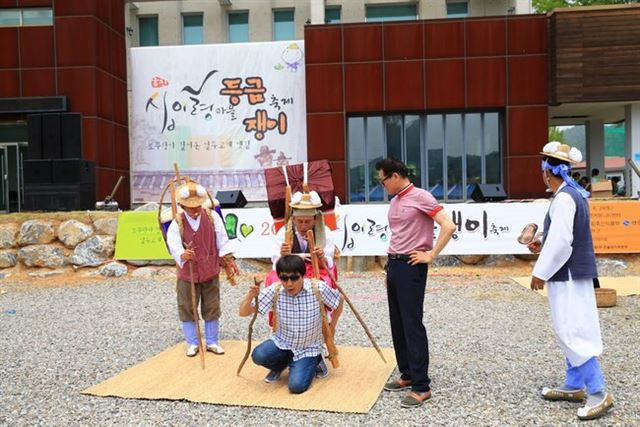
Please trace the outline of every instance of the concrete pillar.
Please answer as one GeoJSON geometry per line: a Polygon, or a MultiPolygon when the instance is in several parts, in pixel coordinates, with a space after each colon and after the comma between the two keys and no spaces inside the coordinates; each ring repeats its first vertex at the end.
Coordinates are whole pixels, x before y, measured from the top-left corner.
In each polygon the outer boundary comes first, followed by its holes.
{"type": "Polygon", "coordinates": [[[585,127],[586,141],[586,147],[587,175],[591,178],[591,170],[595,168],[599,169],[601,178],[605,178],[605,167],[604,144],[604,124],[602,120],[588,120],[585,127]]]}
{"type": "Polygon", "coordinates": [[[640,170],[640,103],[630,104],[625,106],[625,131],[626,137],[625,146],[625,172],[624,176],[626,193],[627,196],[640,197],[640,178],[631,168],[626,159],[632,159],[640,170]]]}
{"type": "Polygon", "coordinates": [[[310,0],[310,7],[311,11],[310,15],[311,25],[321,25],[325,24],[325,0],[310,0]]]}

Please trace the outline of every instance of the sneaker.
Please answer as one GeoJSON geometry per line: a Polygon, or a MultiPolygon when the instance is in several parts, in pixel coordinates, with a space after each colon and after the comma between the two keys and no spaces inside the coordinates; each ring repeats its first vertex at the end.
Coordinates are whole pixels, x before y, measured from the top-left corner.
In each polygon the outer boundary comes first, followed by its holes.
{"type": "Polygon", "coordinates": [[[580,420],[590,420],[598,418],[605,414],[613,407],[614,403],[612,395],[606,392],[604,397],[597,405],[591,406],[586,405],[583,407],[578,409],[577,415],[580,420]]]}
{"type": "Polygon", "coordinates": [[[576,389],[572,390],[560,388],[552,388],[544,387],[541,393],[543,398],[550,401],[561,401],[578,402],[582,402],[586,397],[586,392],[581,389],[576,389]]]}
{"type": "Polygon", "coordinates": [[[225,353],[225,350],[218,344],[208,344],[206,347],[206,351],[208,351],[218,355],[221,355],[225,353]]]}
{"type": "Polygon", "coordinates": [[[320,361],[317,365],[315,369],[316,374],[316,378],[320,378],[319,379],[327,377],[329,373],[329,370],[327,365],[324,359],[324,357],[322,357],[320,361]]]}
{"type": "Polygon", "coordinates": [[[412,391],[405,396],[401,400],[401,406],[407,408],[412,408],[421,406],[426,400],[430,399],[432,394],[431,390],[424,392],[420,392],[412,391]]]}
{"type": "Polygon", "coordinates": [[[188,345],[186,353],[187,358],[188,357],[193,357],[198,353],[199,349],[198,345],[188,345]]]}
{"type": "Polygon", "coordinates": [[[384,390],[393,392],[406,390],[411,388],[411,381],[409,380],[402,380],[400,377],[399,379],[388,382],[384,385],[384,390]]]}
{"type": "Polygon", "coordinates": [[[274,383],[278,381],[281,375],[282,371],[280,371],[270,370],[269,372],[264,379],[264,382],[269,383],[274,383]]]}

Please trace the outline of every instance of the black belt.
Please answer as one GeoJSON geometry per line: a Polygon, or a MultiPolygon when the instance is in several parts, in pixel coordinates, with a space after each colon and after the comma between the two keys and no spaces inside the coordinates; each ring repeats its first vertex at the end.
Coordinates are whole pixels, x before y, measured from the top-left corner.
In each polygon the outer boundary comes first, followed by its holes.
{"type": "Polygon", "coordinates": [[[409,261],[410,259],[410,255],[402,254],[388,254],[388,259],[393,260],[409,261]]]}

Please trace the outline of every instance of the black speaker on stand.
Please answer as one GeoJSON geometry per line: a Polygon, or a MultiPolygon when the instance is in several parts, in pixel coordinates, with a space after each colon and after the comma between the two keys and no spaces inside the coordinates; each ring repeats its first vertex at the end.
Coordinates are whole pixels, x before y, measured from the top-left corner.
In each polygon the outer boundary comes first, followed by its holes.
{"type": "Polygon", "coordinates": [[[231,191],[217,191],[215,198],[220,202],[220,207],[225,208],[240,208],[244,207],[247,203],[247,201],[241,190],[233,190],[231,191]]]}
{"type": "Polygon", "coordinates": [[[476,186],[471,194],[471,198],[476,202],[488,202],[501,201],[506,199],[507,197],[506,193],[503,188],[502,184],[476,184],[476,186]]]}

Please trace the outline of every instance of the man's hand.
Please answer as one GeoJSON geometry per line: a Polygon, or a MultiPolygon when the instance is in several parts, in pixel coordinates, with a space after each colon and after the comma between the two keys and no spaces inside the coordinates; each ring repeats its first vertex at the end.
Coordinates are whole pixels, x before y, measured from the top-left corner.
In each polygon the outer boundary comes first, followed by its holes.
{"type": "Polygon", "coordinates": [[[413,266],[418,264],[423,263],[428,264],[432,262],[434,258],[431,251],[413,251],[409,253],[410,259],[408,263],[413,266]]]}
{"type": "Polygon", "coordinates": [[[248,298],[253,299],[259,295],[260,289],[259,285],[251,285],[248,290],[247,295],[248,298]]]}
{"type": "Polygon", "coordinates": [[[181,255],[181,259],[184,263],[185,262],[195,259],[195,253],[194,249],[186,249],[181,255]]]}
{"type": "Polygon", "coordinates": [[[317,246],[313,249],[313,253],[317,256],[319,260],[321,260],[325,259],[325,255],[324,250],[322,247],[317,246]]]}
{"type": "Polygon", "coordinates": [[[227,275],[228,278],[232,278],[236,275],[240,275],[240,271],[235,262],[235,258],[230,254],[228,254],[223,257],[225,271],[227,275]]]}
{"type": "Polygon", "coordinates": [[[542,243],[540,239],[538,239],[531,242],[527,245],[527,247],[532,253],[536,254],[540,253],[542,245],[542,243]]]}
{"type": "Polygon", "coordinates": [[[540,290],[544,289],[545,281],[541,279],[534,276],[532,276],[530,286],[532,290],[540,290]]]}
{"type": "Polygon", "coordinates": [[[282,246],[281,244],[280,254],[281,256],[290,255],[292,252],[292,245],[286,242],[283,242],[282,246]]]}

